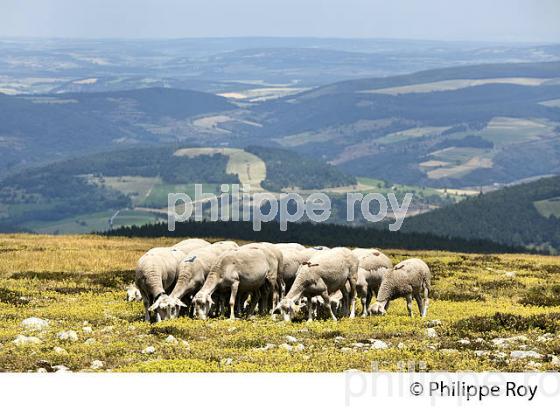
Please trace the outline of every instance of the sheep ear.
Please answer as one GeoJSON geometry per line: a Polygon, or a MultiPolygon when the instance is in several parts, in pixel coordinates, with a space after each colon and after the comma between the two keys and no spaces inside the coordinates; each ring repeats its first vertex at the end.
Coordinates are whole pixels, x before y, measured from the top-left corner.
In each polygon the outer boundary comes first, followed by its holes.
{"type": "Polygon", "coordinates": [[[152,312],[156,310],[159,307],[160,301],[159,297],[158,300],[150,306],[148,310],[152,312]]]}
{"type": "Polygon", "coordinates": [[[180,300],[181,299],[176,298],[175,303],[176,305],[187,308],[188,306],[180,300]]]}

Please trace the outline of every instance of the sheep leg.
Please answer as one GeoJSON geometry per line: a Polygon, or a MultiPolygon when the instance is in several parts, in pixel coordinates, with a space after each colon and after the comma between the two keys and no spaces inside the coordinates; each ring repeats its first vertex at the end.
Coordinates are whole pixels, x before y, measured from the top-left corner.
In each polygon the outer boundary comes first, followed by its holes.
{"type": "Polygon", "coordinates": [[[313,320],[313,314],[314,310],[312,305],[311,298],[309,298],[308,309],[308,317],[307,321],[310,322],[314,321],[313,320]]]}
{"type": "Polygon", "coordinates": [[[412,309],[412,299],[413,301],[412,295],[407,295],[406,297],[407,307],[408,313],[411,318],[413,316],[412,309]]]}
{"type": "Polygon", "coordinates": [[[419,294],[415,294],[414,297],[418,306],[419,312],[422,317],[424,316],[424,301],[421,295],[419,294]]]}
{"type": "Polygon", "coordinates": [[[350,305],[350,318],[354,318],[355,317],[356,293],[356,277],[352,274],[349,279],[350,286],[350,290],[349,294],[350,300],[349,299],[350,305]]]}
{"type": "Polygon", "coordinates": [[[328,311],[332,319],[332,320],[337,321],[337,319],[332,309],[330,301],[330,298],[327,290],[325,290],[321,295],[321,296],[328,311]]]}
{"type": "Polygon", "coordinates": [[[365,305],[363,306],[364,310],[364,316],[370,315],[369,314],[368,307],[370,306],[373,295],[373,291],[370,289],[369,288],[366,297],[365,305]]]}
{"type": "Polygon", "coordinates": [[[423,295],[423,308],[421,313],[422,317],[426,317],[429,303],[429,291],[428,289],[424,289],[423,295]]]}
{"type": "Polygon", "coordinates": [[[230,311],[230,320],[235,320],[235,307],[237,294],[239,286],[239,282],[237,281],[232,283],[231,288],[231,293],[229,301],[230,311]]]}

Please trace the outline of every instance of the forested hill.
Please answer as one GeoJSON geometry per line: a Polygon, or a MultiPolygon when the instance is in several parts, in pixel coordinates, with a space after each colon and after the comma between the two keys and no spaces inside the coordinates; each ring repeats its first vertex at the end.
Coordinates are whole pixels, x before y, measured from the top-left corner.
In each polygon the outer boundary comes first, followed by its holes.
{"type": "Polygon", "coordinates": [[[509,187],[496,191],[469,198],[455,205],[445,207],[431,212],[406,219],[401,230],[408,232],[432,233],[437,235],[475,239],[488,239],[502,243],[517,246],[529,246],[544,250],[552,248],[556,251],[560,250],[560,176],[541,179],[537,181],[509,187]]]}
{"type": "Polygon", "coordinates": [[[430,234],[424,234],[392,232],[372,227],[352,227],[326,223],[318,224],[307,222],[289,224],[287,231],[281,231],[278,222],[263,223],[261,231],[255,231],[251,222],[198,222],[190,221],[177,224],[175,231],[169,232],[167,223],[149,224],[140,227],[136,226],[123,227],[104,233],[110,236],[141,237],[162,237],[166,236],[183,237],[229,238],[238,240],[280,242],[296,242],[311,246],[312,245],[363,247],[372,247],[417,250],[446,250],[462,252],[485,253],[512,253],[527,252],[524,248],[507,246],[487,240],[472,240],[447,238],[430,234]]]}

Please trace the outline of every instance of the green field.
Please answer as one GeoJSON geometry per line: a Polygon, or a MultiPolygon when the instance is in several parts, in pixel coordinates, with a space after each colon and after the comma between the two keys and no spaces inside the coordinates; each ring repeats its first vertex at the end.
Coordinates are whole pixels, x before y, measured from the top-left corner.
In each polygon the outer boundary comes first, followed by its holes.
{"type": "Polygon", "coordinates": [[[416,367],[432,371],[557,371],[560,348],[560,258],[526,255],[481,255],[431,251],[416,252],[399,250],[386,250],[395,263],[409,257],[421,257],[428,263],[433,273],[431,303],[427,318],[407,317],[404,299],[394,301],[386,316],[323,321],[284,323],[265,316],[239,320],[213,319],[206,321],[183,318],[166,321],[153,325],[144,322],[141,302],[125,302],[125,286],[133,280],[135,263],[147,248],[175,243],[173,239],[138,239],[73,236],[1,235],[0,240],[0,345],[0,371],[31,372],[63,364],[72,371],[221,372],[339,372],[351,369],[370,371],[374,364],[382,370],[399,370],[402,362],[414,362],[416,367]],[[48,326],[40,331],[23,327],[22,321],[30,316],[48,320],[48,326]],[[34,336],[37,343],[21,345],[13,343],[20,336],[34,336]],[[61,340],[62,331],[75,331],[75,340],[61,340]],[[517,359],[518,352],[532,352],[533,357],[517,359]],[[102,361],[102,367],[90,369],[94,360],[102,361]],[[152,354],[145,350],[153,346],[152,354]]]}
{"type": "Polygon", "coordinates": [[[547,199],[548,200],[535,201],[534,204],[539,213],[545,217],[549,217],[553,214],[556,218],[560,218],[560,196],[555,198],[547,199]]]}

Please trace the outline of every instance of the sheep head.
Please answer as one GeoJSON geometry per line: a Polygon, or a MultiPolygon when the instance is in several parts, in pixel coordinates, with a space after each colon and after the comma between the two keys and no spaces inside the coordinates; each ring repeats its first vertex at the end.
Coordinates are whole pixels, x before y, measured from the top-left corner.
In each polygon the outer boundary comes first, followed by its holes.
{"type": "Polygon", "coordinates": [[[194,297],[193,301],[195,308],[195,316],[203,320],[207,320],[211,306],[213,302],[210,295],[204,295],[199,293],[194,297]]]}
{"type": "Polygon", "coordinates": [[[296,309],[294,301],[286,298],[281,300],[274,310],[274,312],[277,312],[282,314],[284,321],[291,322],[295,314],[296,309]]]}
{"type": "Polygon", "coordinates": [[[184,303],[177,298],[173,297],[163,294],[157,298],[156,302],[150,306],[149,311],[155,314],[156,322],[172,318],[179,317],[180,307],[187,307],[184,303]]]}
{"type": "Polygon", "coordinates": [[[127,292],[126,298],[127,302],[141,301],[142,297],[140,292],[135,286],[131,286],[126,289],[126,294],[127,292]]]}
{"type": "Polygon", "coordinates": [[[370,314],[375,315],[385,315],[386,313],[386,302],[379,302],[379,301],[371,305],[369,309],[368,309],[370,314]]]}

